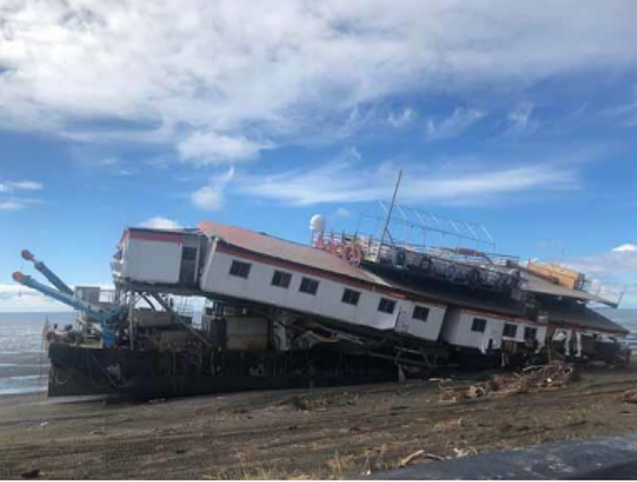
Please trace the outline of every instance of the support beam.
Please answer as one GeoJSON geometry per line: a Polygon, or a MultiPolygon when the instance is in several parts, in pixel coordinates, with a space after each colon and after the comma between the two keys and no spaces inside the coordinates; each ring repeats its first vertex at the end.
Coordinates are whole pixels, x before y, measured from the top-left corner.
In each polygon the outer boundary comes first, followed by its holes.
{"type": "Polygon", "coordinates": [[[173,309],[159,294],[154,292],[149,294],[168,312],[172,314],[173,319],[183,326],[187,330],[194,336],[204,343],[207,347],[211,348],[212,344],[202,335],[190,325],[181,319],[181,316],[176,312],[173,309]]]}

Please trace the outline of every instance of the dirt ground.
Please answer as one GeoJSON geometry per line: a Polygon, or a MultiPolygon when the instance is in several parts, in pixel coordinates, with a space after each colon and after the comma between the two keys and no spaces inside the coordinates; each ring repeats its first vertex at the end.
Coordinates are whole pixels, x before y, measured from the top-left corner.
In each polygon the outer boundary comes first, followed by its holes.
{"type": "MultiPolygon", "coordinates": [[[[96,402],[64,403],[37,395],[0,398],[0,478],[20,478],[23,473],[36,469],[43,478],[143,479],[192,478],[335,478],[358,477],[396,466],[415,453],[409,463],[419,463],[434,459],[538,444],[550,441],[620,434],[637,431],[637,404],[623,403],[622,392],[637,387],[637,365],[627,369],[591,369],[584,371],[580,380],[564,389],[450,403],[441,402],[438,381],[420,381],[359,387],[258,392],[134,404],[96,402]]],[[[452,386],[461,386],[464,382],[454,382],[452,386]]]]}

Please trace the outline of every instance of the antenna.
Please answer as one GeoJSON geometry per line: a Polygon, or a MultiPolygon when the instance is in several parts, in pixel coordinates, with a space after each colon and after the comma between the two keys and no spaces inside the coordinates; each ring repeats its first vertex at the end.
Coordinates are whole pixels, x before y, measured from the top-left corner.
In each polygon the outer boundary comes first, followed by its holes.
{"type": "Polygon", "coordinates": [[[379,261],[382,249],[387,232],[391,217],[394,207],[397,195],[400,185],[402,177],[402,169],[399,171],[397,180],[393,194],[391,203],[387,212],[387,216],[384,225],[381,238],[379,247],[376,258],[376,261],[379,261]]]}

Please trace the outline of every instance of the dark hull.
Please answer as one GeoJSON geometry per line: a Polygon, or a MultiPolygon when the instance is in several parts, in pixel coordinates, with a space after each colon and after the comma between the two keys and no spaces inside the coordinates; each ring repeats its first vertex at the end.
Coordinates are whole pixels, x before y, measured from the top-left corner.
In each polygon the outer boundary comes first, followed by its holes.
{"type": "Polygon", "coordinates": [[[211,354],[201,354],[197,357],[175,352],[145,351],[134,351],[122,349],[89,348],[61,343],[52,343],[49,348],[51,363],[48,393],[50,397],[105,394],[141,399],[162,398],[254,390],[346,385],[393,381],[398,380],[398,371],[394,363],[361,355],[350,355],[330,350],[308,350],[293,352],[230,352],[211,354]]]}

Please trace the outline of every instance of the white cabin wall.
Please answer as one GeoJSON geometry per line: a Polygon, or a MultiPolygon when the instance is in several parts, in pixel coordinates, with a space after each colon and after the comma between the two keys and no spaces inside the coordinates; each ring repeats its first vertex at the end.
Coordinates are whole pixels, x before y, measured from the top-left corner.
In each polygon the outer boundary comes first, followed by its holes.
{"type": "Polygon", "coordinates": [[[520,320],[497,318],[491,317],[485,314],[462,310],[455,308],[452,312],[446,319],[442,335],[443,339],[449,343],[454,345],[468,348],[485,349],[488,345],[489,339],[493,340],[491,346],[494,349],[501,349],[502,341],[509,340],[521,343],[525,341],[524,336],[525,328],[527,327],[536,329],[536,339],[540,346],[544,345],[546,330],[545,326],[521,322],[520,320]],[[471,330],[474,318],[479,318],[487,320],[484,332],[477,332],[471,330]],[[504,326],[508,323],[513,324],[518,327],[515,338],[509,337],[503,337],[504,326]]]}
{"type": "MultiPolygon", "coordinates": [[[[263,263],[232,256],[223,252],[211,251],[205,270],[201,279],[201,290],[283,307],[289,309],[384,330],[395,329],[398,316],[401,308],[411,316],[414,304],[410,301],[395,298],[371,291],[346,285],[339,282],[297,272],[292,269],[280,268],[263,263]],[[251,264],[248,279],[229,275],[233,259],[251,264]],[[273,275],[275,270],[291,273],[292,279],[288,289],[271,285],[273,275]],[[319,281],[319,286],[316,296],[298,291],[303,277],[319,281]],[[349,305],[341,301],[345,287],[360,292],[359,305],[349,305]],[[396,301],[396,307],[392,314],[377,311],[381,298],[387,298],[396,301]]],[[[408,331],[411,335],[430,340],[437,340],[444,315],[444,308],[432,306],[429,320],[424,323],[417,320],[412,321],[428,326],[424,329],[410,322],[408,331]]]]}
{"type": "Polygon", "coordinates": [[[137,281],[152,283],[164,283],[168,284],[177,283],[179,279],[182,251],[182,244],[180,243],[128,238],[125,243],[121,276],[137,281]]]}
{"type": "Polygon", "coordinates": [[[418,302],[409,302],[400,304],[404,314],[398,322],[397,326],[397,330],[419,338],[431,340],[438,340],[440,335],[447,308],[443,306],[418,302]],[[429,314],[426,321],[413,318],[414,309],[418,306],[429,309],[429,314]]]}
{"type": "Polygon", "coordinates": [[[498,349],[500,346],[504,321],[479,314],[469,313],[462,310],[458,310],[454,321],[444,333],[445,341],[454,345],[464,347],[481,349],[487,345],[489,337],[494,340],[492,347],[498,349]],[[472,331],[471,328],[474,318],[479,318],[487,320],[484,332],[480,332],[472,331]]]}

